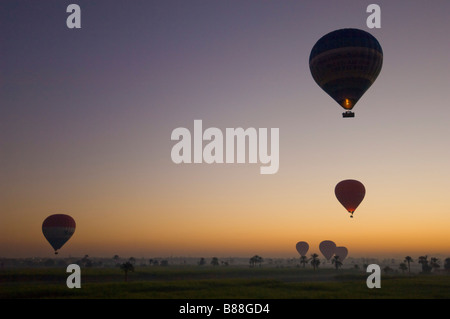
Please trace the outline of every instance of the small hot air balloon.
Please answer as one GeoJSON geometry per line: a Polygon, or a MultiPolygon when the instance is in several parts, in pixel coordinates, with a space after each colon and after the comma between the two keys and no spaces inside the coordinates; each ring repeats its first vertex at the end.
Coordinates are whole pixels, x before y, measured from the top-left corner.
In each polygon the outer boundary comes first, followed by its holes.
{"type": "Polygon", "coordinates": [[[338,183],[335,188],[335,194],[338,200],[347,210],[351,215],[353,219],[353,214],[356,209],[362,201],[364,199],[366,191],[364,185],[360,182],[356,180],[345,180],[338,183]]]}
{"type": "Polygon", "coordinates": [[[76,224],[74,220],[71,216],[63,214],[55,214],[47,217],[44,221],[42,225],[42,231],[45,237],[55,251],[55,254],[58,254],[57,250],[58,250],[70,239],[74,232],[76,227],[76,224]]]}
{"type": "Polygon", "coordinates": [[[329,260],[334,255],[335,251],[336,245],[333,241],[327,240],[323,241],[319,244],[319,249],[326,259],[329,260]]]}
{"type": "Polygon", "coordinates": [[[342,262],[347,256],[348,255],[348,251],[346,247],[336,247],[334,252],[335,256],[338,256],[340,261],[342,262]]]}
{"type": "Polygon", "coordinates": [[[383,52],[381,46],[375,37],[365,31],[357,29],[340,29],[327,34],[320,39],[314,46],[310,54],[309,63],[311,73],[316,83],[343,108],[347,111],[343,114],[343,118],[354,117],[353,108],[366,91],[372,86],[381,71],[383,62],[383,52]]]}
{"type": "Polygon", "coordinates": [[[307,242],[301,241],[296,244],[296,249],[301,256],[305,256],[309,249],[309,244],[307,242]]]}

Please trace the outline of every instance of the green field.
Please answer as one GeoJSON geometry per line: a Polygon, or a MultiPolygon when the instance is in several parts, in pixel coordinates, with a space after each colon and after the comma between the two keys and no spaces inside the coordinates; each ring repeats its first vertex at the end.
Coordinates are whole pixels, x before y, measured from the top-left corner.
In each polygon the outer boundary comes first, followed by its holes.
{"type": "Polygon", "coordinates": [[[450,275],[381,275],[381,289],[369,289],[366,284],[367,274],[361,271],[324,269],[315,270],[292,267],[288,268],[210,267],[188,266],[173,266],[168,267],[136,267],[134,272],[129,273],[127,283],[123,272],[117,268],[82,268],[81,289],[68,289],[65,282],[69,275],[64,268],[4,269],[0,271],[0,298],[5,299],[28,298],[49,298],[122,299],[126,298],[179,299],[220,299],[224,298],[241,299],[305,299],[332,298],[347,299],[398,298],[433,299],[450,298],[450,275]]]}

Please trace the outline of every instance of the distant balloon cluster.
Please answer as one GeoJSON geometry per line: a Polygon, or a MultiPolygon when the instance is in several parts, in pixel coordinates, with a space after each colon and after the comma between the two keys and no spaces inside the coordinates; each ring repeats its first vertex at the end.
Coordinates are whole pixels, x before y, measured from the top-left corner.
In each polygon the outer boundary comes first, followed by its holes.
{"type": "MultiPolygon", "coordinates": [[[[323,240],[319,245],[319,249],[322,254],[328,262],[333,256],[338,256],[340,261],[343,261],[347,257],[348,253],[348,249],[345,247],[337,247],[333,241],[327,240],[323,240]]],[[[301,241],[296,244],[296,250],[302,257],[306,255],[309,249],[309,245],[306,241],[301,241]]]]}

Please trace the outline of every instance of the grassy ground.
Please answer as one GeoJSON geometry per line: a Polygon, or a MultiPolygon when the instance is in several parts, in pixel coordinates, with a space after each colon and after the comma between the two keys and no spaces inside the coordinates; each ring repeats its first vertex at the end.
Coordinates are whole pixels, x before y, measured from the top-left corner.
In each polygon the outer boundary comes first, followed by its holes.
{"type": "Polygon", "coordinates": [[[317,270],[297,268],[273,268],[174,266],[168,267],[137,267],[135,272],[129,273],[127,283],[122,270],[115,268],[82,268],[81,289],[68,289],[65,282],[69,275],[64,268],[30,269],[3,269],[0,273],[0,298],[4,299],[29,298],[72,298],[123,299],[127,298],[196,299],[221,299],[225,298],[238,299],[298,299],[319,298],[362,299],[383,298],[391,299],[402,298],[427,299],[450,298],[450,275],[397,275],[393,276],[381,275],[381,289],[369,289],[366,285],[367,274],[361,271],[324,269],[317,270]]]}

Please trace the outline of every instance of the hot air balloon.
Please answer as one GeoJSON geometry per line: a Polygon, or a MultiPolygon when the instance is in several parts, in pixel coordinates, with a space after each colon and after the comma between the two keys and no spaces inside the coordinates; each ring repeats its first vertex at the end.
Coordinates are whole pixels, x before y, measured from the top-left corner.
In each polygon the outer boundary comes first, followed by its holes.
{"type": "Polygon", "coordinates": [[[340,29],[327,34],[320,39],[314,46],[310,54],[309,63],[311,73],[316,83],[342,107],[347,111],[343,114],[343,118],[354,117],[354,113],[350,112],[359,100],[375,81],[381,70],[383,62],[383,52],[381,46],[375,37],[365,31],[357,29],[340,29]]]}
{"type": "Polygon", "coordinates": [[[57,250],[58,250],[70,239],[74,232],[76,227],[76,224],[74,220],[71,216],[63,214],[55,214],[47,217],[44,221],[42,225],[42,231],[45,237],[55,251],[55,254],[58,254],[57,250]]]}
{"type": "Polygon", "coordinates": [[[307,242],[301,241],[296,244],[296,249],[301,256],[305,256],[309,249],[309,244],[307,242]]]}
{"type": "Polygon", "coordinates": [[[319,249],[326,259],[329,260],[334,255],[335,251],[336,245],[333,241],[327,240],[323,241],[319,244],[319,249]]]}
{"type": "Polygon", "coordinates": [[[366,191],[364,185],[360,182],[356,180],[345,180],[338,183],[335,188],[335,194],[338,200],[347,210],[351,215],[353,219],[353,214],[356,209],[362,201],[364,199],[366,191]]]}
{"type": "Polygon", "coordinates": [[[347,257],[348,253],[348,251],[346,247],[336,247],[334,253],[335,255],[339,257],[339,259],[341,262],[347,257]]]}

